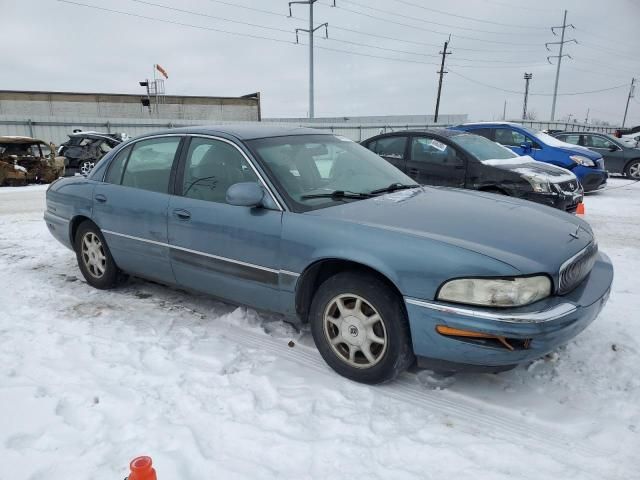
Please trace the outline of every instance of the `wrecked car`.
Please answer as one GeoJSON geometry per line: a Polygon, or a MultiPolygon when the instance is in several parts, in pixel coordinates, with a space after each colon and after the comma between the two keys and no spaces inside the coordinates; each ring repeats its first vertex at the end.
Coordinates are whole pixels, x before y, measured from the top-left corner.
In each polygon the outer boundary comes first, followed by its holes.
{"type": "Polygon", "coordinates": [[[114,134],[94,132],[79,132],[69,135],[69,140],[61,145],[58,150],[58,154],[64,156],[65,160],[65,176],[73,176],[77,173],[81,174],[85,176],[90,172],[105,154],[129,137],[124,133],[118,133],[114,134]]]}
{"type": "Polygon", "coordinates": [[[18,186],[30,183],[50,183],[64,174],[64,158],[55,156],[55,148],[41,140],[29,137],[15,136],[1,136],[0,141],[0,186],[18,186]]]}

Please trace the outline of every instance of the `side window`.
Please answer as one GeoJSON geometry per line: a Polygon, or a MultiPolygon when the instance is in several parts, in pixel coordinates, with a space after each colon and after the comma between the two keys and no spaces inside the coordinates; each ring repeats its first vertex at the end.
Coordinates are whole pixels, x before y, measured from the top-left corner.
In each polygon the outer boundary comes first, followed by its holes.
{"type": "Polygon", "coordinates": [[[519,147],[523,143],[528,141],[527,137],[523,134],[519,132],[505,128],[499,128],[495,130],[495,141],[503,145],[510,146],[514,146],[519,147]]]}
{"type": "Polygon", "coordinates": [[[102,142],[99,147],[101,152],[104,154],[108,153],[112,148],[107,142],[102,142]]]}
{"type": "Polygon", "coordinates": [[[414,137],[412,141],[411,150],[411,159],[414,161],[443,166],[455,166],[462,165],[463,161],[452,147],[437,140],[425,137],[414,137]]]}
{"type": "Polygon", "coordinates": [[[186,159],[182,189],[182,196],[219,203],[226,203],[226,192],[231,185],[243,182],[259,182],[258,178],[238,149],[232,145],[222,141],[195,137],[191,140],[186,159]]]}
{"type": "Polygon", "coordinates": [[[121,150],[111,162],[110,162],[106,176],[104,181],[107,183],[116,184],[120,184],[122,179],[122,175],[125,163],[128,157],[131,150],[131,145],[121,150]]]}
{"type": "Polygon", "coordinates": [[[559,140],[572,144],[577,145],[579,145],[580,135],[563,135],[558,137],[559,140]]]}
{"type": "Polygon", "coordinates": [[[181,137],[162,137],[136,142],[127,162],[122,180],[122,185],[160,193],[168,193],[168,187],[171,170],[181,137]]]}
{"type": "Polygon", "coordinates": [[[584,135],[584,146],[595,148],[610,148],[613,144],[613,143],[601,137],[592,135],[584,135]]]}
{"type": "Polygon", "coordinates": [[[403,159],[407,140],[407,136],[392,136],[394,137],[379,138],[374,144],[373,151],[380,156],[397,159],[403,159]]]}
{"type": "Polygon", "coordinates": [[[480,128],[476,129],[472,129],[469,133],[471,133],[482,136],[490,140],[494,141],[494,130],[493,130],[489,128],[480,128]]]}

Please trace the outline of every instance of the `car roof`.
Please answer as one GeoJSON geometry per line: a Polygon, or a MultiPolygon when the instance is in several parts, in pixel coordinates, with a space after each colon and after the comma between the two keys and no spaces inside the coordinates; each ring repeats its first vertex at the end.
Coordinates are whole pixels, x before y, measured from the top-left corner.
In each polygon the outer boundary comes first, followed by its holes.
{"type": "Polygon", "coordinates": [[[15,144],[26,144],[41,143],[45,143],[44,141],[30,137],[22,136],[0,136],[0,143],[6,144],[10,143],[15,144]]]}
{"type": "Polygon", "coordinates": [[[398,131],[385,133],[377,135],[371,138],[390,136],[388,137],[395,136],[411,134],[426,134],[448,138],[460,135],[467,135],[471,133],[469,132],[455,130],[444,128],[426,128],[424,129],[415,129],[398,131]]]}
{"type": "Polygon", "coordinates": [[[483,121],[481,122],[469,122],[461,124],[460,126],[474,126],[478,125],[493,126],[491,125],[500,126],[508,126],[523,127],[523,125],[519,123],[514,122],[500,121],[483,121]]]}
{"type": "Polygon", "coordinates": [[[154,135],[171,133],[194,134],[205,134],[209,135],[224,134],[233,136],[240,140],[250,140],[254,139],[298,135],[332,135],[332,132],[322,131],[306,127],[274,125],[257,123],[255,124],[237,124],[239,125],[230,124],[181,127],[154,133],[154,135]]]}

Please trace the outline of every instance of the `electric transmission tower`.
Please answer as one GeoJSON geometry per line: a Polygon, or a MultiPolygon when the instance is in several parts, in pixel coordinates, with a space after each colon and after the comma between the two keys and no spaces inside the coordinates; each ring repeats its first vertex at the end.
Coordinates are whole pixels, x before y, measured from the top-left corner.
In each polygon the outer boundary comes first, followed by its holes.
{"type": "Polygon", "coordinates": [[[449,73],[445,69],[445,62],[446,56],[452,54],[452,52],[448,51],[448,44],[449,46],[451,36],[449,34],[449,39],[444,42],[443,51],[439,52],[442,56],[441,67],[437,73],[439,74],[439,82],[438,86],[437,99],[435,108],[434,123],[437,123],[438,121],[441,93],[444,74],[449,73]]]}
{"type": "Polygon", "coordinates": [[[524,73],[525,85],[525,89],[523,106],[523,110],[522,119],[525,120],[526,118],[527,110],[527,106],[529,91],[529,83],[532,78],[533,74],[531,73],[524,73]]]}
{"type": "Polygon", "coordinates": [[[557,55],[547,57],[547,62],[552,63],[550,58],[557,58],[557,65],[551,113],[550,120],[554,122],[558,86],[562,59],[564,57],[573,58],[567,54],[563,54],[563,48],[565,43],[573,42],[578,43],[576,39],[565,40],[565,32],[568,27],[575,29],[574,25],[566,23],[567,17],[567,10],[564,10],[563,22],[562,26],[552,27],[551,28],[553,35],[557,35],[556,30],[561,28],[561,38],[559,42],[549,42],[545,43],[545,47],[550,51],[549,45],[559,45],[559,54],[557,55]]]}
{"type": "MultiPolygon", "coordinates": [[[[308,118],[314,118],[314,35],[315,31],[323,27],[325,28],[325,37],[328,38],[328,23],[324,23],[314,27],[314,4],[319,0],[308,0],[304,1],[293,1],[289,2],[289,17],[292,17],[291,4],[298,4],[309,5],[309,28],[307,29],[295,28],[296,38],[296,43],[299,43],[298,32],[305,32],[309,34],[309,107],[308,118]]],[[[335,6],[335,0],[332,5],[335,6]]]]}

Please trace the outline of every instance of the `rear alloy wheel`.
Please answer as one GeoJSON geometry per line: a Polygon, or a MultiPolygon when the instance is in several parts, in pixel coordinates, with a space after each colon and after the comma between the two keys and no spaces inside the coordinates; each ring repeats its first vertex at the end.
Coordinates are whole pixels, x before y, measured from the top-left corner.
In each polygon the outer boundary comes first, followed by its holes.
{"type": "Polygon", "coordinates": [[[640,159],[636,160],[634,160],[628,164],[625,170],[625,175],[635,180],[640,180],[640,159]]]}
{"type": "Polygon", "coordinates": [[[392,288],[379,278],[368,273],[344,272],[329,278],[320,286],[314,297],[310,312],[311,329],[315,343],[324,360],[338,373],[355,381],[370,384],[376,384],[391,380],[411,365],[414,360],[406,315],[400,298],[392,288]]]}
{"type": "Polygon", "coordinates": [[[93,161],[85,161],[80,164],[80,172],[83,176],[87,176],[95,166],[95,162],[93,161]]]}
{"type": "Polygon", "coordinates": [[[75,240],[75,248],[78,265],[86,281],[92,286],[99,289],[109,289],[116,285],[119,275],[119,271],[112,257],[102,234],[96,225],[89,221],[85,221],[78,228],[75,240]]]}

